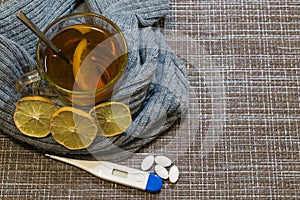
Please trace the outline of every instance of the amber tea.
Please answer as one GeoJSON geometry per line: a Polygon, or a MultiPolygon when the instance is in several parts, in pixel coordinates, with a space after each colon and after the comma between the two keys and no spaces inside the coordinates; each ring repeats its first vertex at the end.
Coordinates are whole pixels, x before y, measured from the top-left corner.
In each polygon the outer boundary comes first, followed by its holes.
{"type": "Polygon", "coordinates": [[[105,17],[94,13],[86,12],[70,13],[55,20],[47,26],[43,33],[48,38],[56,45],[71,62],[67,62],[58,55],[53,52],[41,39],[37,41],[36,54],[37,68],[20,76],[16,82],[16,88],[23,96],[32,95],[40,95],[49,98],[61,106],[66,105],[91,106],[96,104],[111,97],[114,92],[120,85],[126,69],[128,58],[127,42],[121,29],[113,22],[105,17]]]}
{"type": "Polygon", "coordinates": [[[120,67],[126,58],[126,55],[121,51],[125,47],[118,47],[120,45],[115,37],[106,29],[86,24],[80,24],[68,27],[62,30],[53,37],[52,40],[65,55],[70,58],[72,62],[72,66],[66,62],[53,52],[50,48],[46,48],[44,52],[44,71],[52,80],[57,85],[68,90],[82,92],[87,91],[91,91],[104,86],[115,78],[120,71],[120,67]]]}

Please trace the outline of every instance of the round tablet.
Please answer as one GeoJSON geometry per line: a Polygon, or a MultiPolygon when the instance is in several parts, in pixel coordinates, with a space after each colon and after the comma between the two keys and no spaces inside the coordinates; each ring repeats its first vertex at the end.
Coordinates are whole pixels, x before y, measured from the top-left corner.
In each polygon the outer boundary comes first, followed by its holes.
{"type": "Polygon", "coordinates": [[[155,167],[155,171],[157,175],[163,179],[167,179],[169,178],[169,174],[166,168],[160,165],[156,165],[155,167]]]}
{"type": "Polygon", "coordinates": [[[174,166],[171,167],[169,173],[169,179],[171,183],[176,183],[178,181],[179,177],[179,171],[178,167],[174,165],[174,166]]]}
{"type": "Polygon", "coordinates": [[[150,155],[145,158],[144,159],[142,162],[141,167],[141,169],[145,171],[148,170],[153,166],[154,162],[154,156],[150,155]]]}
{"type": "Polygon", "coordinates": [[[165,156],[156,156],[155,159],[156,164],[157,164],[164,167],[169,167],[172,163],[171,159],[165,156]]]}

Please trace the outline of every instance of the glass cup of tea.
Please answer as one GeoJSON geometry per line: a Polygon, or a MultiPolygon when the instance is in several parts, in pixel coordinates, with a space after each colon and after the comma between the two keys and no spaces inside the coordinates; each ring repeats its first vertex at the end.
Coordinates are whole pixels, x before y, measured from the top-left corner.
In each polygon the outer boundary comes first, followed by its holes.
{"type": "Polygon", "coordinates": [[[62,16],[54,21],[44,30],[44,34],[53,42],[71,62],[67,62],[58,55],[43,42],[39,39],[36,49],[36,59],[37,65],[36,69],[25,74],[18,79],[16,85],[19,92],[24,95],[39,95],[49,97],[62,104],[74,104],[80,106],[84,106],[93,105],[106,99],[110,98],[115,89],[119,86],[126,68],[128,59],[127,44],[124,36],[119,27],[110,20],[103,16],[97,14],[86,12],[80,12],[62,16]]]}

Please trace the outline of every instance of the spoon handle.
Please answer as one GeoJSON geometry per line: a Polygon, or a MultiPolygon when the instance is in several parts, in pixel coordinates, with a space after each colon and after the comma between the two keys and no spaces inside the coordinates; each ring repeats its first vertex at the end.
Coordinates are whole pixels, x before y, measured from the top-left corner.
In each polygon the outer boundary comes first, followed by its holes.
{"type": "Polygon", "coordinates": [[[71,64],[71,63],[70,59],[65,56],[62,52],[52,41],[48,39],[40,29],[29,19],[26,16],[22,11],[19,11],[17,14],[17,18],[19,19],[32,31],[50,48],[58,55],[62,58],[68,63],[71,64]]]}

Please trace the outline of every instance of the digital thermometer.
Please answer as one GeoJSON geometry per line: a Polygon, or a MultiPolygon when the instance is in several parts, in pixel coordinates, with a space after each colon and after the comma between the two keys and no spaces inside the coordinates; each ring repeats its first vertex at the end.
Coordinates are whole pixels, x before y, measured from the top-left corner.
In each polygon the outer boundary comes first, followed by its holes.
{"type": "Polygon", "coordinates": [[[104,161],[93,161],[73,159],[62,157],[46,154],[46,156],[66,163],[70,164],[86,171],[102,179],[135,188],[143,190],[150,192],[159,192],[162,187],[162,179],[155,174],[131,168],[113,163],[104,161]]]}

